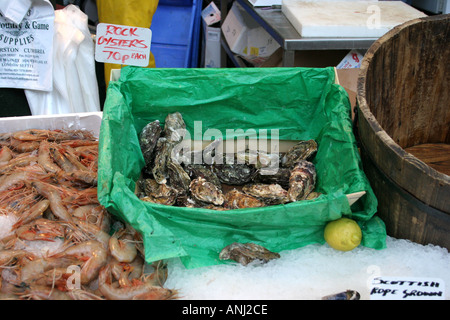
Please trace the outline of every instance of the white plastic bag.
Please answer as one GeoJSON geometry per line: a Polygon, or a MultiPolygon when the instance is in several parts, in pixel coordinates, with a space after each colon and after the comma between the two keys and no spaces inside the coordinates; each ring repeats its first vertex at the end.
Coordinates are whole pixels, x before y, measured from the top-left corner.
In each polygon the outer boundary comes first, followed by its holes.
{"type": "Polygon", "coordinates": [[[63,9],[55,11],[53,50],[53,91],[47,92],[32,90],[24,90],[31,110],[32,115],[73,113],[86,112],[93,112],[100,111],[100,105],[97,78],[96,78],[94,54],[94,42],[88,28],[87,15],[80,10],[77,6],[69,5],[63,9]]]}

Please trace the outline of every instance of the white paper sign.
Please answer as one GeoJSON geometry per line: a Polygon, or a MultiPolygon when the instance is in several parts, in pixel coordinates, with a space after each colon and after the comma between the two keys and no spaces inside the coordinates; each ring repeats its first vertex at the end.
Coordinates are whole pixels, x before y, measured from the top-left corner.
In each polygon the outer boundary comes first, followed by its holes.
{"type": "Polygon", "coordinates": [[[97,24],[96,39],[95,60],[99,62],[127,65],[146,67],[149,63],[150,56],[151,36],[151,30],[148,28],[144,28],[112,24],[102,23],[97,24]]]}
{"type": "Polygon", "coordinates": [[[431,278],[410,278],[390,277],[386,277],[375,277],[372,281],[370,296],[370,300],[445,300],[445,285],[443,279],[431,278]]]}
{"type": "Polygon", "coordinates": [[[34,3],[27,12],[21,22],[17,24],[0,13],[0,87],[17,88],[50,91],[52,90],[52,51],[54,30],[54,10],[51,3],[44,1],[34,3]]]}

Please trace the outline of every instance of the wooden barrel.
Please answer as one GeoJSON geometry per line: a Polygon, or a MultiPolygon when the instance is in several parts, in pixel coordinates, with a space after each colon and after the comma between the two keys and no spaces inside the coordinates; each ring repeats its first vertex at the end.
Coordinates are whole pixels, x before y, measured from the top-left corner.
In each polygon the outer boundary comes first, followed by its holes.
{"type": "Polygon", "coordinates": [[[369,48],[362,62],[357,88],[357,133],[361,148],[363,167],[379,202],[378,214],[385,223],[388,235],[398,238],[408,239],[421,244],[434,244],[450,249],[450,65],[450,15],[439,15],[409,21],[391,30],[379,39],[369,48]]]}

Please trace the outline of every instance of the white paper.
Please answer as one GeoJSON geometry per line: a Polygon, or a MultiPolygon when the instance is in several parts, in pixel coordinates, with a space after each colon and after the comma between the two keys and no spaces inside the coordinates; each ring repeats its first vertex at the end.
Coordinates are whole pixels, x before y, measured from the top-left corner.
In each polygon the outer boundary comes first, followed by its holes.
{"type": "Polygon", "coordinates": [[[145,28],[105,23],[99,23],[97,26],[96,37],[95,56],[95,60],[100,62],[136,66],[147,67],[149,63],[152,33],[149,28],[145,28]]]}
{"type": "MultiPolygon", "coordinates": [[[[0,87],[18,88],[48,91],[52,90],[52,57],[54,14],[54,9],[50,2],[46,1],[34,2],[26,13],[24,17],[18,24],[1,15],[0,20],[0,87]]],[[[19,1],[13,3],[19,5],[23,3],[19,1]]],[[[12,8],[10,5],[7,12],[11,12],[12,8]]]]}
{"type": "Polygon", "coordinates": [[[443,280],[438,278],[430,278],[404,277],[384,276],[382,277],[376,277],[371,281],[370,298],[372,300],[445,300],[445,284],[443,280]]]}

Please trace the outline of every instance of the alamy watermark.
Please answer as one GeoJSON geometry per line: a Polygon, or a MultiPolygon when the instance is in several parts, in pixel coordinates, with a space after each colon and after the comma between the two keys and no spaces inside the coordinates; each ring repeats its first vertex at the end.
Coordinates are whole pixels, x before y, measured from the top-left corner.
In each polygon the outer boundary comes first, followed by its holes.
{"type": "Polygon", "coordinates": [[[192,137],[187,129],[181,129],[175,130],[174,135],[182,138],[182,142],[175,145],[171,152],[171,158],[181,164],[244,164],[257,165],[262,167],[262,174],[265,171],[272,173],[279,168],[280,152],[279,129],[226,129],[224,133],[220,129],[209,128],[203,132],[203,126],[202,121],[194,121],[194,128],[192,137]],[[226,140],[221,139],[225,136],[226,140]]]}
{"type": "Polygon", "coordinates": [[[367,13],[371,14],[366,21],[366,25],[368,29],[380,29],[381,27],[381,8],[377,5],[368,5],[366,13],[367,13]]]}

